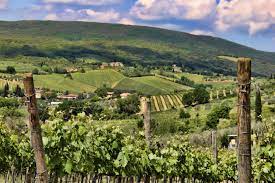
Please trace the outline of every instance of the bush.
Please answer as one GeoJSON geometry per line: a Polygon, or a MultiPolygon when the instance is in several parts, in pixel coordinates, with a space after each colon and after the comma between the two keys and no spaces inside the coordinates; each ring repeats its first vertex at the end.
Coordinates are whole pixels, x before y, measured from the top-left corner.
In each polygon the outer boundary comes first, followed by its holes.
{"type": "Polygon", "coordinates": [[[180,118],[183,119],[187,119],[191,117],[191,115],[187,112],[184,111],[186,110],[181,109],[179,115],[180,118]]]}
{"type": "Polygon", "coordinates": [[[32,74],[37,75],[39,74],[39,70],[36,68],[32,70],[32,74]]]}
{"type": "Polygon", "coordinates": [[[7,66],[6,71],[6,73],[11,74],[16,74],[16,71],[14,67],[12,66],[7,66]]]}
{"type": "Polygon", "coordinates": [[[132,95],[124,99],[119,99],[117,102],[117,112],[120,113],[125,113],[130,115],[139,112],[140,109],[139,106],[140,103],[139,98],[137,95],[132,95]]]}
{"type": "Polygon", "coordinates": [[[208,91],[204,88],[206,87],[201,86],[197,86],[193,92],[194,102],[197,102],[199,104],[204,104],[208,102],[209,102],[210,96],[209,92],[206,92],[208,91]]]}
{"type": "Polygon", "coordinates": [[[222,103],[222,105],[213,109],[207,116],[206,127],[212,129],[216,129],[219,122],[219,119],[223,118],[224,119],[228,119],[229,117],[229,113],[231,109],[228,105],[223,105],[222,103]]]}
{"type": "Polygon", "coordinates": [[[193,101],[193,92],[190,92],[183,94],[182,99],[183,104],[188,106],[192,105],[193,101]]]}
{"type": "Polygon", "coordinates": [[[95,91],[95,92],[99,97],[103,97],[102,98],[107,96],[108,88],[106,86],[102,86],[104,87],[97,88],[95,91]]]}

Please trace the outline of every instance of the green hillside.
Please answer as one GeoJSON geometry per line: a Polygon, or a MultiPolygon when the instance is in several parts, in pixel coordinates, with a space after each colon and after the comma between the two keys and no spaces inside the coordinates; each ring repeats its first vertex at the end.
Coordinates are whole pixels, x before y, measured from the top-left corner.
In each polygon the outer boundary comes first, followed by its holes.
{"type": "Polygon", "coordinates": [[[113,60],[117,60],[129,65],[139,64],[146,65],[170,65],[175,63],[183,66],[187,70],[192,70],[204,72],[214,72],[228,74],[234,74],[236,68],[235,63],[221,59],[217,56],[223,55],[234,56],[243,56],[253,58],[253,74],[268,75],[275,71],[275,53],[263,52],[222,39],[208,36],[197,36],[185,33],[155,28],[138,26],[131,26],[112,24],[77,22],[32,21],[18,21],[16,22],[0,22],[0,62],[2,61],[21,64],[20,60],[27,60],[31,66],[37,66],[42,62],[58,63],[68,65],[82,64],[88,66],[86,60],[104,61],[109,62],[113,60]]]}
{"type": "Polygon", "coordinates": [[[97,89],[95,87],[76,80],[72,80],[68,78],[64,78],[64,76],[59,74],[52,74],[50,75],[35,75],[34,78],[35,86],[39,88],[48,88],[53,90],[64,91],[68,90],[68,91],[76,93],[84,92],[92,92],[97,89]]]}
{"type": "Polygon", "coordinates": [[[44,88],[48,88],[54,90],[64,91],[68,90],[68,91],[76,93],[85,92],[92,92],[96,90],[96,89],[105,85],[105,86],[116,89],[128,91],[134,91],[149,95],[155,95],[168,94],[173,92],[176,90],[185,90],[189,88],[179,84],[163,79],[153,76],[134,78],[129,78],[124,76],[118,72],[114,70],[109,69],[107,70],[92,70],[85,73],[72,73],[72,79],[65,78],[63,74],[34,75],[35,85],[37,87],[44,88]]]}

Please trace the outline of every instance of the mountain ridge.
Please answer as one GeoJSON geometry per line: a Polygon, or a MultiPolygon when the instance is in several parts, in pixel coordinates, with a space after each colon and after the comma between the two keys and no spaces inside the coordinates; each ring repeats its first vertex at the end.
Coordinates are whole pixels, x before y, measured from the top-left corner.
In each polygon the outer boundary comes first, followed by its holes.
{"type": "Polygon", "coordinates": [[[188,70],[203,72],[212,72],[228,74],[233,74],[235,71],[235,64],[219,59],[218,56],[224,55],[238,57],[250,57],[254,60],[253,65],[253,73],[259,75],[268,75],[275,72],[275,52],[270,52],[262,51],[221,38],[217,37],[202,35],[194,35],[189,33],[152,27],[91,22],[63,21],[43,21],[25,20],[23,21],[0,21],[0,45],[2,49],[0,51],[0,56],[9,57],[10,52],[15,50],[16,54],[11,56],[23,55],[56,58],[64,58],[70,60],[76,60],[82,58],[87,58],[100,57],[101,61],[119,60],[127,64],[133,65],[138,64],[155,66],[176,64],[181,65],[188,70]],[[26,54],[25,46],[29,46],[26,54]]]}

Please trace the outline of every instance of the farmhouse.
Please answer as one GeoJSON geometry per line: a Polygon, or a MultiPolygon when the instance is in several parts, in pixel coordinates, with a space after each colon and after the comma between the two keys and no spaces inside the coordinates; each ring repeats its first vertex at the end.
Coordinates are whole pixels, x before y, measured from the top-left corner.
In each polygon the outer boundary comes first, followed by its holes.
{"type": "Polygon", "coordinates": [[[173,71],[173,72],[182,73],[182,71],[181,67],[179,67],[175,64],[172,65],[173,71]]]}
{"type": "Polygon", "coordinates": [[[111,68],[112,66],[113,68],[118,67],[124,67],[123,63],[119,62],[112,62],[109,64],[111,68]]]}
{"type": "Polygon", "coordinates": [[[44,91],[40,89],[35,89],[35,92],[36,98],[41,99],[44,93],[44,91]]]}
{"type": "Polygon", "coordinates": [[[120,96],[122,99],[126,98],[132,94],[128,93],[121,93],[120,96]]]}
{"type": "Polygon", "coordinates": [[[101,69],[112,68],[119,68],[124,67],[124,64],[120,62],[114,62],[108,63],[110,64],[103,62],[105,63],[102,63],[100,67],[101,69]]]}
{"type": "Polygon", "coordinates": [[[62,95],[57,97],[58,99],[65,100],[74,100],[78,98],[78,95],[74,94],[69,94],[67,95],[62,95]]]}

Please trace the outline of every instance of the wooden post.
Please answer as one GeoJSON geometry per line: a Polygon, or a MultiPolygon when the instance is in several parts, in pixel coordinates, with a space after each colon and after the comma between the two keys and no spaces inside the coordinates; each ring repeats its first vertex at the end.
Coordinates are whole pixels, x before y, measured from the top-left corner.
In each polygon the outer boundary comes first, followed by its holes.
{"type": "Polygon", "coordinates": [[[212,130],[211,134],[212,140],[213,154],[214,161],[217,165],[218,154],[217,143],[217,135],[216,130],[212,130]]]}
{"type": "Polygon", "coordinates": [[[48,183],[48,175],[45,160],[45,156],[42,139],[41,131],[41,127],[39,121],[38,111],[36,98],[35,94],[34,83],[32,74],[27,74],[23,81],[25,89],[25,93],[28,105],[29,119],[29,126],[31,134],[31,144],[34,151],[37,173],[36,180],[37,178],[38,183],[48,183]]]}
{"type": "Polygon", "coordinates": [[[144,124],[145,136],[147,142],[150,147],[151,143],[151,117],[150,100],[147,98],[144,97],[141,99],[142,103],[142,111],[144,124]]]}
{"type": "Polygon", "coordinates": [[[251,69],[251,59],[245,58],[239,58],[238,61],[237,75],[238,85],[238,177],[239,175],[238,182],[241,183],[248,183],[252,182],[251,163],[251,120],[250,107],[250,103],[251,69]]]}

